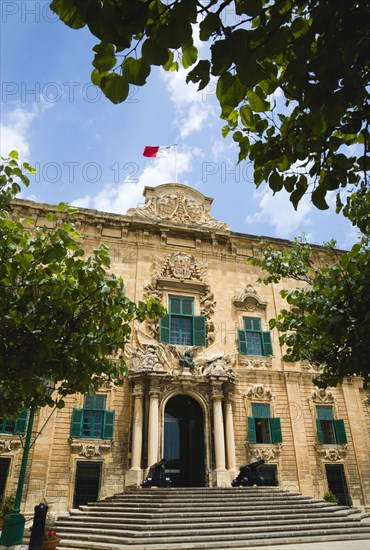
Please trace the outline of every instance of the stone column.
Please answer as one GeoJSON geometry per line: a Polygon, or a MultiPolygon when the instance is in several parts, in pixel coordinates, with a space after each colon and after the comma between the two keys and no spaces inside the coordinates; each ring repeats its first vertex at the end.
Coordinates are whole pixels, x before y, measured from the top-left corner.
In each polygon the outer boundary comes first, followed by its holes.
{"type": "Polygon", "coordinates": [[[230,395],[228,395],[225,401],[225,428],[226,450],[226,460],[227,468],[230,472],[232,476],[235,476],[236,471],[235,448],[234,430],[233,421],[232,401],[230,395]]]}
{"type": "Polygon", "coordinates": [[[132,437],[131,460],[131,469],[127,472],[125,485],[140,485],[143,479],[141,465],[141,464],[143,433],[143,389],[141,384],[136,384],[132,393],[134,400],[134,410],[132,424],[132,437]]]}
{"type": "Polygon", "coordinates": [[[219,486],[230,486],[230,476],[225,466],[225,444],[224,431],[223,410],[222,406],[223,398],[222,390],[220,385],[215,385],[212,389],[213,413],[214,435],[215,463],[216,485],[219,486]]]}
{"type": "Polygon", "coordinates": [[[149,396],[150,396],[149,409],[148,434],[148,462],[147,466],[148,468],[153,464],[158,461],[158,453],[159,431],[159,389],[154,387],[150,389],[149,396]]]}

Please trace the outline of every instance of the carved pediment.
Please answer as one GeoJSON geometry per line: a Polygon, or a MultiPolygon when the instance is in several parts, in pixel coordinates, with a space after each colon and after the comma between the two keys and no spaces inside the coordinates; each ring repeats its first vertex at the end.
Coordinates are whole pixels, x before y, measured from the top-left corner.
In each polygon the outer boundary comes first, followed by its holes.
{"type": "Polygon", "coordinates": [[[255,385],[249,388],[245,395],[249,400],[262,400],[266,401],[267,400],[271,401],[273,399],[273,395],[270,389],[266,388],[261,384],[259,385],[255,385]]]}
{"type": "Polygon", "coordinates": [[[244,290],[240,291],[237,295],[233,297],[233,301],[235,308],[239,309],[243,309],[249,311],[265,311],[267,306],[267,302],[262,300],[252,285],[248,285],[244,290]]]}
{"type": "Polygon", "coordinates": [[[333,462],[341,461],[345,459],[347,452],[347,444],[342,445],[330,448],[326,448],[321,445],[313,444],[319,457],[325,460],[333,462]]]}
{"type": "Polygon", "coordinates": [[[210,209],[213,199],[207,198],[199,192],[187,186],[179,184],[164,184],[154,188],[148,187],[144,188],[145,203],[143,207],[129,209],[126,215],[155,222],[169,222],[177,225],[190,226],[198,226],[207,229],[229,231],[229,227],[226,223],[215,220],[210,213],[210,209]]]}
{"type": "Polygon", "coordinates": [[[245,445],[247,449],[248,455],[248,461],[252,462],[263,459],[266,462],[277,461],[281,453],[282,448],[282,444],[275,444],[265,445],[262,447],[256,447],[256,445],[252,445],[247,442],[245,445]]]}
{"type": "Polygon", "coordinates": [[[324,389],[322,389],[316,388],[311,394],[308,399],[314,402],[315,403],[333,403],[337,400],[336,399],[333,393],[324,389]]]}

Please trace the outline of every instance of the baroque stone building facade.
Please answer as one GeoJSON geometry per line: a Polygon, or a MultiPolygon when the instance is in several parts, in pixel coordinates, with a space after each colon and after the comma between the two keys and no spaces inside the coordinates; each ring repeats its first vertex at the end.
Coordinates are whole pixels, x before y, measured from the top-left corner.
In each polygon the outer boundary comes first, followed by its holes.
{"type": "MultiPolygon", "coordinates": [[[[245,261],[258,252],[259,237],[232,232],[227,224],[215,220],[210,213],[212,200],[193,189],[180,184],[166,184],[153,188],[145,187],[145,205],[120,215],[80,209],[77,223],[87,254],[101,241],[110,247],[113,273],[124,278],[130,298],[137,301],[148,295],[158,298],[167,307],[168,315],[159,322],[146,322],[134,327],[132,340],[125,350],[128,360],[128,375],[123,387],[108,385],[92,396],[75,395],[68,398],[66,407],[53,413],[31,449],[24,494],[25,511],[30,512],[43,497],[52,505],[54,512],[63,511],[85,502],[119,493],[127,487],[140,485],[150,465],[164,457],[168,474],[174,486],[230,486],[242,464],[264,458],[263,474],[269,484],[319,498],[330,488],[344,502],[370,510],[369,447],[370,404],[359,379],[347,379],[343,385],[326,391],[315,388],[312,381],[317,369],[308,363],[285,363],[276,330],[269,332],[268,321],[285,305],[279,293],[283,285],[264,285],[256,282],[262,272],[245,261]]],[[[18,479],[22,447],[21,442],[26,423],[26,416],[14,425],[3,420],[0,429],[0,491],[10,492],[18,479]]],[[[54,224],[46,216],[53,206],[18,200],[15,205],[15,213],[33,215],[38,225],[54,224]]],[[[47,409],[38,411],[34,435],[40,431],[50,413],[47,409]]],[[[289,246],[289,241],[267,239],[273,246],[289,246]]],[[[324,259],[324,252],[317,247],[317,261],[324,259]]],[[[286,280],[283,287],[291,288],[296,282],[286,280]]]]}

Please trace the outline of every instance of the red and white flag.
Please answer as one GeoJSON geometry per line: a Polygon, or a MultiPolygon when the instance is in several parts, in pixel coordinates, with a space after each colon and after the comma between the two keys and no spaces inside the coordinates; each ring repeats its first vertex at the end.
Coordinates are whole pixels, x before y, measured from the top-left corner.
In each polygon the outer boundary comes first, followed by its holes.
{"type": "Polygon", "coordinates": [[[174,146],[145,146],[144,153],[143,151],[143,156],[153,158],[167,157],[171,153],[174,148],[174,146]]]}

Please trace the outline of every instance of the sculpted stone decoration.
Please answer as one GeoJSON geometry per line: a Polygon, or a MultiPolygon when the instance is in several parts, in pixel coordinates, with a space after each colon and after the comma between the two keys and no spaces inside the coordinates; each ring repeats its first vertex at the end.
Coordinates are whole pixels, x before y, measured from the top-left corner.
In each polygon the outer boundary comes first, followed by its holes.
{"type": "Polygon", "coordinates": [[[19,440],[5,439],[1,439],[0,442],[0,454],[6,452],[10,452],[19,449],[21,445],[21,441],[19,440]]]}
{"type": "Polygon", "coordinates": [[[248,447],[248,458],[250,462],[255,461],[263,459],[266,462],[272,461],[276,461],[281,453],[282,448],[282,444],[277,444],[273,446],[260,447],[254,448],[249,448],[250,443],[246,443],[246,447],[248,447]]]}
{"type": "Polygon", "coordinates": [[[145,187],[144,193],[146,200],[143,207],[129,209],[126,215],[150,220],[154,222],[168,222],[185,226],[199,226],[209,229],[213,229],[225,231],[229,231],[229,227],[226,223],[215,220],[210,213],[210,208],[212,200],[205,197],[197,191],[184,185],[174,184],[167,184],[152,188],[145,187]]]}
{"type": "Polygon", "coordinates": [[[205,354],[202,348],[193,347],[182,352],[177,346],[152,343],[140,344],[140,333],[138,337],[139,346],[134,349],[127,348],[129,372],[133,373],[142,374],[151,372],[165,374],[173,379],[180,378],[184,376],[192,378],[194,382],[204,381],[210,378],[221,378],[225,381],[236,382],[237,376],[235,372],[232,368],[235,362],[235,356],[231,355],[225,355],[221,353],[205,354]]]}
{"type": "Polygon", "coordinates": [[[270,400],[270,401],[274,399],[274,397],[270,389],[266,388],[266,390],[263,385],[256,385],[254,386],[249,388],[249,390],[243,395],[250,400],[270,400]]]}
{"type": "Polygon", "coordinates": [[[100,457],[104,453],[109,452],[111,449],[113,444],[113,440],[105,440],[100,443],[82,443],[81,441],[77,441],[73,440],[71,443],[71,448],[72,452],[76,453],[80,456],[88,458],[100,457]]]}
{"type": "Polygon", "coordinates": [[[322,370],[323,366],[317,363],[311,363],[307,360],[302,360],[301,363],[302,368],[306,371],[310,373],[318,373],[322,370]]]}
{"type": "MultiPolygon", "coordinates": [[[[153,257],[152,276],[151,281],[144,288],[146,296],[151,297],[161,301],[163,296],[162,284],[163,280],[174,279],[184,283],[189,282],[196,282],[203,283],[200,287],[201,294],[200,298],[201,314],[206,317],[207,339],[207,345],[211,345],[215,340],[215,326],[211,319],[216,306],[216,302],[207,280],[207,269],[206,264],[198,265],[194,256],[180,252],[170,254],[164,261],[157,257],[153,257]]],[[[153,338],[157,339],[159,334],[159,320],[151,320],[146,323],[153,338]]]]}
{"type": "Polygon", "coordinates": [[[327,449],[320,445],[314,443],[314,446],[319,457],[324,460],[328,460],[334,462],[340,461],[345,459],[347,452],[347,444],[327,449]]]}
{"type": "Polygon", "coordinates": [[[190,255],[182,253],[173,253],[167,257],[164,263],[160,276],[165,277],[178,279],[181,281],[194,279],[197,280],[202,280],[201,276],[194,257],[190,255]]]}
{"type": "Polygon", "coordinates": [[[240,364],[248,369],[258,369],[263,370],[272,368],[272,360],[267,358],[265,359],[250,359],[243,356],[239,356],[239,362],[240,364]]]}
{"type": "Polygon", "coordinates": [[[225,377],[229,379],[229,381],[236,382],[238,377],[232,367],[235,363],[235,356],[228,354],[227,355],[215,357],[201,357],[197,360],[199,364],[197,368],[200,375],[207,377],[225,377]]]}
{"type": "Polygon", "coordinates": [[[336,399],[333,393],[324,389],[322,389],[316,388],[311,394],[308,398],[310,400],[316,403],[333,403],[337,400],[336,399]]]}
{"type": "Polygon", "coordinates": [[[244,290],[240,291],[237,295],[233,297],[233,301],[234,305],[237,309],[242,309],[246,310],[250,312],[257,311],[265,311],[267,306],[267,302],[262,300],[252,285],[249,284],[244,290]]]}

